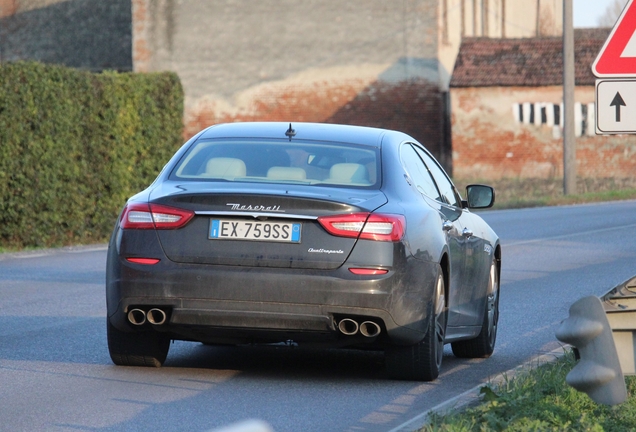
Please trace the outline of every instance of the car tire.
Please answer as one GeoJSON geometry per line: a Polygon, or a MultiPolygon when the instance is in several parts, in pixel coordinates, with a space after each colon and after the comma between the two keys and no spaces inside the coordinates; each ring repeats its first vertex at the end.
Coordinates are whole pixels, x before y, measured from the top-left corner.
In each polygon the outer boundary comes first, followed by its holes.
{"type": "Polygon", "coordinates": [[[499,314],[499,295],[500,291],[499,278],[499,273],[496,259],[493,259],[490,268],[490,273],[488,285],[486,293],[487,297],[484,316],[481,331],[477,337],[473,339],[455,342],[451,344],[452,350],[455,356],[461,358],[486,358],[491,356],[494,351],[497,333],[499,314]]]}
{"type": "Polygon", "coordinates": [[[160,367],[164,362],[167,356],[170,345],[170,339],[165,335],[161,333],[153,331],[133,332],[123,332],[114,327],[107,318],[107,331],[108,347],[111,358],[114,364],[124,366],[133,366],[160,367]]]}
{"type": "Polygon", "coordinates": [[[431,304],[431,312],[428,318],[428,327],[426,335],[422,341],[410,346],[395,346],[388,348],[385,352],[386,369],[389,376],[394,379],[426,381],[434,381],[439,375],[443,357],[444,340],[446,331],[447,313],[444,276],[439,270],[433,298],[431,304]]]}

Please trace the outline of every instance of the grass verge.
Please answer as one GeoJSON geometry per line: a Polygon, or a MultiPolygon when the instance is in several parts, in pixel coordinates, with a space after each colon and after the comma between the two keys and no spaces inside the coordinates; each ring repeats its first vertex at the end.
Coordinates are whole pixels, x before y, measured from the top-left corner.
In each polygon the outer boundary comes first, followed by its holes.
{"type": "Polygon", "coordinates": [[[468,179],[456,179],[455,183],[462,194],[464,194],[465,186],[472,183],[481,183],[493,186],[496,192],[496,201],[493,209],[506,209],[577,204],[610,201],[636,199],[636,177],[623,179],[609,178],[590,179],[582,178],[577,179],[577,194],[563,195],[563,179],[540,179],[536,178],[518,179],[482,180],[468,179]]]}
{"type": "Polygon", "coordinates": [[[535,369],[528,369],[516,374],[514,378],[505,381],[500,385],[482,388],[482,403],[478,406],[444,416],[432,415],[430,424],[419,432],[450,432],[495,431],[526,432],[531,431],[636,431],[636,398],[633,396],[636,390],[636,377],[626,377],[628,400],[619,406],[612,407],[596,404],[586,394],[578,392],[566,384],[565,377],[575,364],[574,357],[570,349],[563,357],[552,363],[545,364],[535,369]]]}
{"type": "Polygon", "coordinates": [[[8,246],[6,247],[0,246],[0,254],[7,253],[12,253],[30,251],[35,250],[44,249],[44,247],[23,247],[25,248],[13,247],[8,246]]]}

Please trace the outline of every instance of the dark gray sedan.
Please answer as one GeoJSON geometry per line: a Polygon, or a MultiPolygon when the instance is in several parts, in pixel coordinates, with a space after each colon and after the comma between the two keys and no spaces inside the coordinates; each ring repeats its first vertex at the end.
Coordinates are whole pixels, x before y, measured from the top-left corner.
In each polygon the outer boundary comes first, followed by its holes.
{"type": "Polygon", "coordinates": [[[497,333],[501,252],[498,236],[472,209],[489,208],[494,202],[494,189],[483,185],[469,185],[465,201],[432,155],[412,137],[396,131],[342,125],[295,123],[239,123],[211,126],[193,137],[174,155],[152,185],[129,200],[118,219],[109,245],[106,280],[108,348],[115,365],[160,366],[166,359],[171,339],[215,344],[276,343],[292,341],[299,344],[384,350],[388,375],[398,379],[433,380],[439,375],[445,343],[451,343],[454,354],[461,357],[489,357],[493,352],[497,333]]]}

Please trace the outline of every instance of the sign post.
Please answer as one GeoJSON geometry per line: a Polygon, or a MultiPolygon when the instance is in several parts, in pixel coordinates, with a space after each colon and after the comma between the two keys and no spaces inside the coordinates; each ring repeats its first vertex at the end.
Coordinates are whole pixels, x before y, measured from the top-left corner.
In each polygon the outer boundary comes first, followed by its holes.
{"type": "Polygon", "coordinates": [[[596,109],[596,134],[636,134],[636,4],[633,0],[629,0],[592,66],[592,71],[597,78],[595,95],[596,109]]]}
{"type": "Polygon", "coordinates": [[[577,181],[576,176],[576,158],[574,104],[575,76],[574,45],[573,18],[573,0],[564,0],[563,5],[563,93],[564,115],[563,142],[563,153],[564,175],[563,183],[564,189],[564,195],[568,195],[575,194],[577,181]]]}

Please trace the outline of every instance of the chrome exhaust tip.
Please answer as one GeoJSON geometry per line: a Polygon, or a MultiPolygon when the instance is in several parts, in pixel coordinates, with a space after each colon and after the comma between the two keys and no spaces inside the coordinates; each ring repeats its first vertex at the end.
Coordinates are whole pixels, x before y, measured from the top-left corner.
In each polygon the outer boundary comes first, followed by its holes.
{"type": "Polygon", "coordinates": [[[359,325],[360,332],[363,336],[368,337],[374,337],[380,334],[381,330],[381,327],[376,323],[372,321],[364,321],[359,325]]]}
{"type": "Polygon", "coordinates": [[[143,310],[136,308],[135,309],[131,309],[128,313],[127,317],[130,323],[134,325],[140,326],[146,323],[146,314],[143,310]]]}
{"type": "Polygon", "coordinates": [[[339,322],[338,327],[341,333],[346,334],[344,335],[350,336],[354,335],[358,332],[359,328],[359,326],[357,322],[349,318],[344,318],[339,322]]]}
{"type": "Polygon", "coordinates": [[[158,308],[152,308],[147,312],[146,316],[149,323],[155,325],[161,325],[165,323],[167,318],[166,313],[162,310],[158,308]]]}

